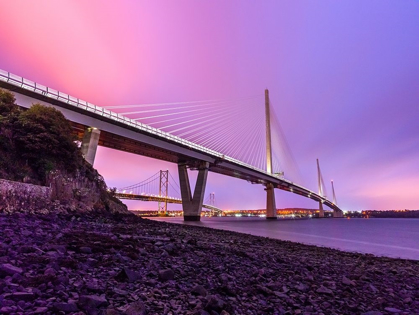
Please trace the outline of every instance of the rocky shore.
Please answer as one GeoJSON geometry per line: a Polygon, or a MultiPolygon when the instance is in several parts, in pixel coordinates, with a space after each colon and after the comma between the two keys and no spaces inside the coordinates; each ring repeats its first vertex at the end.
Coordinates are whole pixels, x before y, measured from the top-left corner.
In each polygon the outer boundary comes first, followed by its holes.
{"type": "Polygon", "coordinates": [[[419,262],[377,257],[269,239],[225,231],[151,221],[128,215],[101,216],[85,215],[81,216],[49,214],[45,215],[17,214],[0,214],[0,314],[177,314],[222,315],[235,314],[419,314],[419,262]]]}

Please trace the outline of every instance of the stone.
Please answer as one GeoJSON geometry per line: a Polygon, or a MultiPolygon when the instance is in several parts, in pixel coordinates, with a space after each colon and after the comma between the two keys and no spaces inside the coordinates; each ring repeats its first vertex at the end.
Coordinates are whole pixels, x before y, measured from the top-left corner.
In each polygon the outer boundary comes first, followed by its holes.
{"type": "Polygon", "coordinates": [[[393,313],[398,313],[402,312],[402,311],[396,308],[391,307],[387,307],[384,309],[388,312],[393,313]]]}
{"type": "Polygon", "coordinates": [[[104,313],[104,315],[117,315],[122,314],[119,311],[113,308],[108,308],[104,313]]]}
{"type": "Polygon", "coordinates": [[[12,276],[17,273],[20,274],[24,271],[20,268],[7,263],[5,264],[1,264],[0,267],[0,276],[12,276]]]}
{"type": "Polygon", "coordinates": [[[34,310],[34,314],[45,314],[48,310],[48,308],[46,307],[38,307],[34,310]]]}
{"type": "Polygon", "coordinates": [[[327,288],[322,285],[322,286],[315,291],[318,293],[322,293],[332,295],[333,293],[333,291],[327,288]]]}
{"type": "Polygon", "coordinates": [[[96,281],[90,281],[86,283],[86,288],[91,291],[96,292],[100,292],[104,290],[104,288],[101,284],[96,281]]]}
{"type": "Polygon", "coordinates": [[[78,306],[82,309],[93,309],[103,307],[108,305],[108,302],[105,297],[94,295],[83,295],[79,297],[78,306]]]}
{"type": "Polygon", "coordinates": [[[356,284],[355,282],[349,279],[345,276],[343,276],[342,279],[342,283],[346,285],[350,285],[355,286],[356,284]]]}
{"type": "Polygon", "coordinates": [[[159,270],[159,280],[163,281],[172,280],[174,279],[174,271],[171,269],[166,269],[162,270],[159,270]]]}
{"type": "Polygon", "coordinates": [[[92,249],[89,247],[80,247],[80,252],[86,254],[90,254],[92,253],[92,249]]]}
{"type": "Polygon", "coordinates": [[[66,313],[73,312],[77,312],[78,310],[78,308],[76,304],[74,303],[54,303],[53,306],[56,311],[61,311],[66,313]]]}
{"type": "Polygon", "coordinates": [[[12,307],[6,306],[5,307],[1,307],[0,310],[0,314],[8,314],[14,312],[14,309],[12,307]]]}
{"type": "Polygon", "coordinates": [[[52,268],[48,268],[44,271],[44,275],[49,276],[54,276],[56,275],[56,271],[52,268]]]}
{"type": "Polygon", "coordinates": [[[225,304],[225,302],[220,298],[218,296],[212,295],[213,296],[208,296],[208,301],[205,307],[207,311],[208,310],[211,311],[211,310],[220,311],[224,308],[225,304]]]}
{"type": "Polygon", "coordinates": [[[373,293],[377,293],[378,291],[378,290],[374,285],[370,284],[369,286],[371,290],[373,293]]]}
{"type": "Polygon", "coordinates": [[[34,293],[28,292],[16,292],[11,294],[10,295],[9,293],[8,298],[13,300],[15,301],[19,301],[21,300],[26,301],[30,301],[35,299],[36,297],[34,293]]]}
{"type": "Polygon", "coordinates": [[[201,285],[197,285],[192,288],[191,293],[197,295],[205,297],[207,294],[207,290],[201,285]]]}
{"type": "Polygon", "coordinates": [[[297,285],[296,288],[297,290],[305,292],[309,289],[308,285],[306,285],[302,283],[301,283],[297,285]]]}
{"type": "Polygon", "coordinates": [[[115,279],[121,282],[123,281],[134,282],[141,279],[142,278],[140,273],[126,268],[123,268],[115,277],[115,279]]]}
{"type": "Polygon", "coordinates": [[[370,311],[366,312],[361,314],[362,315],[383,315],[381,312],[377,311],[370,311]]]}
{"type": "Polygon", "coordinates": [[[138,301],[131,303],[125,311],[124,314],[127,315],[145,315],[146,313],[146,309],[144,303],[141,301],[138,301]]]}

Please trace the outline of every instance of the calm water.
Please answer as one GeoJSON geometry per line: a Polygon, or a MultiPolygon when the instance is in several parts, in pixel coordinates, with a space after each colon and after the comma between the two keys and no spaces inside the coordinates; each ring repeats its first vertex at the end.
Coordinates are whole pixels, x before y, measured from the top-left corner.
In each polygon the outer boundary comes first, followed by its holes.
{"type": "Polygon", "coordinates": [[[211,218],[202,218],[202,222],[184,222],[182,218],[154,218],[152,219],[182,224],[202,226],[219,229],[235,231],[249,234],[302,243],[335,248],[347,251],[370,253],[376,255],[419,260],[419,219],[318,219],[296,220],[282,220],[272,221],[256,217],[216,217],[211,218]]]}

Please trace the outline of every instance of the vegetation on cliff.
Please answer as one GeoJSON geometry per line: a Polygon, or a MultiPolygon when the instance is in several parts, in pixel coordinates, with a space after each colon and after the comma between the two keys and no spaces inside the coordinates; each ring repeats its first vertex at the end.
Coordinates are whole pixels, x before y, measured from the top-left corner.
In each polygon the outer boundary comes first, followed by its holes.
{"type": "Polygon", "coordinates": [[[67,204],[73,199],[77,201],[83,201],[86,206],[98,208],[109,208],[110,202],[122,205],[108,190],[102,177],[90,164],[85,161],[75,141],[70,124],[61,112],[51,107],[35,104],[30,109],[24,110],[17,106],[14,95],[8,91],[0,89],[0,178],[39,185],[49,186],[53,188],[53,199],[62,201],[67,200],[67,204]]]}

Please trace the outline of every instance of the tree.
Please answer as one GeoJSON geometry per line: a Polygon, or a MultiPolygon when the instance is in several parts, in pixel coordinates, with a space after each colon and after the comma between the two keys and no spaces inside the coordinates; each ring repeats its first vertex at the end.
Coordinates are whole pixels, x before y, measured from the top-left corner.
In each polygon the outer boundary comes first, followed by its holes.
{"type": "Polygon", "coordinates": [[[17,110],[17,107],[15,103],[15,98],[13,94],[8,91],[1,89],[0,90],[0,116],[5,116],[11,113],[12,111],[17,110]]]}
{"type": "Polygon", "coordinates": [[[36,169],[39,176],[44,180],[47,172],[57,168],[64,169],[68,172],[73,174],[84,161],[78,148],[74,142],[74,138],[72,134],[71,126],[61,112],[51,107],[43,106],[39,104],[35,104],[29,109],[21,113],[18,118],[14,123],[14,138],[18,152],[32,166],[36,169]]]}

